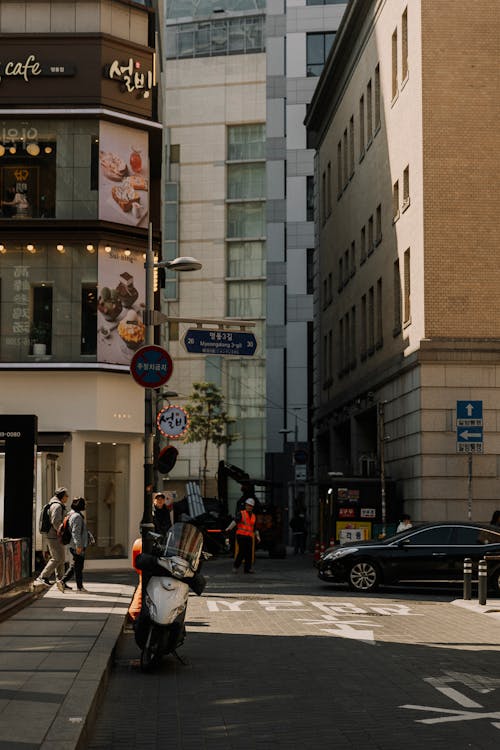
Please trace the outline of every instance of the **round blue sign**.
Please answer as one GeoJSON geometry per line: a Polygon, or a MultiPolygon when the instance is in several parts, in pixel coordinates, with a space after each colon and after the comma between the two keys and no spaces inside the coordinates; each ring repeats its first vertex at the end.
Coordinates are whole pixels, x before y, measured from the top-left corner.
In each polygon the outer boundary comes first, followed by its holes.
{"type": "Polygon", "coordinates": [[[168,352],[161,347],[154,345],[147,345],[138,350],[133,357],[130,366],[130,371],[135,381],[140,385],[146,388],[158,388],[165,384],[171,377],[173,370],[173,362],[168,352]]]}

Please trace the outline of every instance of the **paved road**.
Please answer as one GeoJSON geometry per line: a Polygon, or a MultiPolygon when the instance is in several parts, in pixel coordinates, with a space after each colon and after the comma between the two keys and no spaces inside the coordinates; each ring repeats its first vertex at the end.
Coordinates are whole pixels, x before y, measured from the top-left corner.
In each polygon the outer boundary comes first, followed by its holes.
{"type": "Polygon", "coordinates": [[[185,750],[305,750],[323,748],[358,750],[466,750],[492,750],[500,744],[500,615],[485,615],[451,603],[461,592],[436,594],[406,593],[396,589],[370,596],[360,596],[323,584],[315,577],[310,556],[285,560],[257,559],[257,576],[231,575],[229,560],[210,561],[204,569],[210,580],[203,598],[190,597],[188,613],[188,638],[180,653],[190,662],[185,667],[170,655],[156,674],[142,675],[132,634],[126,632],[120,640],[113,671],[89,747],[94,750],[152,749],[185,750]]]}

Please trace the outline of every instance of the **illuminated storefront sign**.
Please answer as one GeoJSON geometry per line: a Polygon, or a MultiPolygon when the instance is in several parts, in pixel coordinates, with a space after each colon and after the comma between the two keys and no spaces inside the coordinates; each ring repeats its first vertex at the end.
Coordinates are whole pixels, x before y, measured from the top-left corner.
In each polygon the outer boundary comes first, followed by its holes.
{"type": "Polygon", "coordinates": [[[109,65],[105,67],[104,72],[105,77],[119,82],[122,91],[132,93],[137,92],[137,95],[144,98],[148,98],[154,83],[153,78],[153,74],[151,70],[145,71],[141,71],[141,62],[130,57],[126,62],[121,62],[116,59],[109,65]]]}
{"type": "Polygon", "coordinates": [[[27,82],[39,76],[74,76],[76,71],[75,66],[65,63],[45,63],[39,62],[34,54],[30,54],[23,60],[11,60],[4,63],[0,61],[0,84],[4,78],[19,78],[27,82]]]}

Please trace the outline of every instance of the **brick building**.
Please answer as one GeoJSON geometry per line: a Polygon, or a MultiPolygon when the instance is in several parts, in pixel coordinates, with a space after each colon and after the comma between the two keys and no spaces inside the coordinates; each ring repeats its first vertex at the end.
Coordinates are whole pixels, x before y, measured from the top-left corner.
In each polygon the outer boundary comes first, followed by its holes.
{"type": "Polygon", "coordinates": [[[350,475],[382,474],[394,478],[405,507],[416,520],[463,519],[468,516],[488,521],[499,502],[500,319],[498,301],[500,270],[494,254],[500,240],[495,208],[499,165],[497,44],[500,21],[500,7],[496,0],[479,0],[475,3],[446,0],[351,0],[306,117],[309,140],[316,146],[316,275],[314,365],[314,437],[316,444],[316,479],[321,487],[328,487],[328,472],[337,471],[350,475]],[[472,417],[479,415],[482,401],[482,421],[469,431],[457,429],[457,402],[473,402],[472,417]]]}

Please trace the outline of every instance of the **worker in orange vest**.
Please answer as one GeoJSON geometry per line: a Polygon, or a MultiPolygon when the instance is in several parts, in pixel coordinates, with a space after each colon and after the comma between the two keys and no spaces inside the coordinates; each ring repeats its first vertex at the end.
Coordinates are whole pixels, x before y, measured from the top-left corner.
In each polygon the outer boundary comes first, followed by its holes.
{"type": "Polygon", "coordinates": [[[246,498],[244,510],[237,513],[236,517],[225,530],[226,533],[236,527],[236,555],[233,567],[233,573],[236,573],[244,560],[244,574],[254,573],[252,566],[254,554],[254,540],[260,543],[260,538],[259,531],[255,528],[256,518],[254,511],[256,501],[252,498],[246,498]]]}

